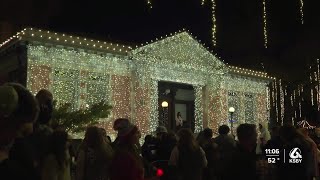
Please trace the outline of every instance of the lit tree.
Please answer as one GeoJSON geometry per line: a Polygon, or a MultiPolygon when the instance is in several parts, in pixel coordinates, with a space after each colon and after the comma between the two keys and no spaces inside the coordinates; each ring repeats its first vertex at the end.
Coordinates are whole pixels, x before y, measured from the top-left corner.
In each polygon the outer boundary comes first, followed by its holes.
{"type": "Polygon", "coordinates": [[[64,128],[69,132],[76,133],[81,132],[85,130],[87,126],[95,125],[98,124],[100,118],[106,118],[110,115],[112,107],[113,106],[111,106],[105,102],[101,101],[101,102],[94,104],[89,107],[82,109],[76,110],[72,110],[72,105],[71,103],[67,103],[54,108],[52,120],[53,124],[64,128]]]}

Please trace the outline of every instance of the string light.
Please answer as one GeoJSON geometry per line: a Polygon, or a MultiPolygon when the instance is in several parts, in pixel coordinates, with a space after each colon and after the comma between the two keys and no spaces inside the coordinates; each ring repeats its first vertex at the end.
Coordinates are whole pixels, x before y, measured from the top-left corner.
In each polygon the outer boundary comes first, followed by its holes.
{"type": "Polygon", "coordinates": [[[266,5],[266,0],[263,0],[263,22],[264,38],[264,47],[267,48],[268,48],[268,39],[267,24],[267,20],[266,5]]]}
{"type": "Polygon", "coordinates": [[[303,128],[309,129],[313,129],[317,127],[316,126],[312,126],[305,120],[301,120],[303,121],[300,121],[296,124],[299,126],[303,128]]]}
{"type": "Polygon", "coordinates": [[[284,91],[283,93],[284,89],[282,85],[281,78],[279,82],[280,94],[280,107],[281,121],[281,125],[283,125],[284,117],[284,91]]]}
{"type": "Polygon", "coordinates": [[[311,66],[309,66],[309,81],[311,82],[309,82],[311,85],[310,91],[311,99],[312,107],[314,105],[313,92],[313,85],[312,87],[313,82],[311,68],[311,66]]]}
{"type": "Polygon", "coordinates": [[[300,16],[301,24],[304,24],[304,11],[303,13],[304,9],[303,11],[304,7],[304,1],[302,0],[300,0],[300,16]]]}
{"type": "Polygon", "coordinates": [[[320,87],[319,89],[320,85],[320,81],[319,78],[320,74],[319,63],[319,59],[317,59],[317,72],[316,76],[317,82],[317,102],[318,110],[320,110],[320,98],[319,93],[320,87]]]}
{"type": "Polygon", "coordinates": [[[147,4],[150,9],[154,8],[152,6],[152,0],[147,0],[147,4]]]}
{"type": "Polygon", "coordinates": [[[132,48],[129,46],[124,46],[121,48],[119,48],[119,44],[106,43],[106,42],[103,43],[99,41],[91,39],[89,43],[89,39],[84,38],[82,41],[79,37],[75,38],[72,36],[68,36],[64,34],[47,31],[46,34],[43,30],[31,28],[26,28],[10,38],[4,42],[0,44],[0,48],[10,42],[17,39],[21,39],[33,41],[40,41],[48,43],[49,40],[49,42],[62,44],[68,46],[73,46],[73,43],[76,43],[80,45],[85,49],[88,48],[85,46],[93,46],[95,50],[95,45],[98,46],[103,46],[102,50],[103,49],[112,49],[114,54],[115,53],[116,53],[124,55],[128,53],[132,48]]]}
{"type": "MultiPolygon", "coordinates": [[[[212,0],[212,8],[211,6],[212,10],[211,12],[212,14],[212,38],[213,46],[215,47],[217,43],[216,36],[216,31],[217,27],[216,22],[216,4],[215,0],[212,0]]],[[[202,0],[203,4],[205,0],[202,0]]]]}

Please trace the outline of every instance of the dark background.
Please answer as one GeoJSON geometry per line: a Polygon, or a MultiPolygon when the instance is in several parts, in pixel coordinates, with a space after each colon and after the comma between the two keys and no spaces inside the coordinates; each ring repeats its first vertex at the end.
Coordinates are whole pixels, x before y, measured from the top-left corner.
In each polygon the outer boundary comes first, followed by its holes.
{"type": "MultiPolygon", "coordinates": [[[[213,47],[211,41],[211,0],[206,0],[205,6],[201,6],[201,0],[152,0],[153,8],[149,10],[146,0],[77,0],[12,0],[8,1],[2,0],[0,4],[0,25],[5,26],[12,26],[17,29],[30,26],[81,35],[104,40],[114,41],[126,44],[140,44],[170,33],[186,28],[203,43],[215,52],[220,57],[230,64],[268,72],[272,75],[294,82],[304,81],[308,78],[306,70],[309,64],[314,63],[319,56],[320,46],[320,15],[319,11],[320,5],[320,0],[304,0],[304,25],[300,21],[300,0],[267,0],[268,49],[264,49],[263,28],[263,9],[262,0],[216,0],[217,38],[217,46],[213,47]]],[[[12,32],[3,30],[0,35],[4,37],[10,36],[12,32]]]]}

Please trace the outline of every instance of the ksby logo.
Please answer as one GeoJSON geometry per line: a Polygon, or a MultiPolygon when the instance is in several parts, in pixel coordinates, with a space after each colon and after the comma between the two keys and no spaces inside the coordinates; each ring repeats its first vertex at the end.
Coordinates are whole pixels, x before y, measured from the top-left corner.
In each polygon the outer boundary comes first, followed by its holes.
{"type": "Polygon", "coordinates": [[[294,148],[290,151],[289,156],[290,156],[289,163],[301,163],[302,161],[302,154],[300,149],[296,147],[297,148],[294,148]]]}

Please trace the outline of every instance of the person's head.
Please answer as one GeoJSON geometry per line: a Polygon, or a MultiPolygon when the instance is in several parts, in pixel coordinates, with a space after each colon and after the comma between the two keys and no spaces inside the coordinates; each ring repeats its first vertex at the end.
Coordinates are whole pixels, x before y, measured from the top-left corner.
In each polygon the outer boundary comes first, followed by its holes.
{"type": "Polygon", "coordinates": [[[40,107],[40,111],[37,123],[42,124],[49,124],[52,116],[53,108],[53,96],[51,92],[45,89],[41,89],[36,95],[36,98],[38,102],[40,107]]]}
{"type": "Polygon", "coordinates": [[[63,167],[64,165],[67,161],[68,160],[67,157],[69,147],[68,136],[67,132],[63,131],[54,131],[50,138],[50,150],[51,152],[55,157],[60,167],[63,167]]]}
{"type": "Polygon", "coordinates": [[[108,139],[111,144],[112,142],[112,140],[110,136],[108,135],[107,134],[107,139],[108,139]]]}
{"type": "Polygon", "coordinates": [[[117,136],[119,143],[131,145],[140,143],[139,142],[139,140],[141,136],[141,134],[137,126],[133,125],[128,119],[122,118],[118,118],[120,119],[116,119],[113,126],[113,129],[118,132],[117,136]]]}
{"type": "Polygon", "coordinates": [[[280,127],[279,126],[275,126],[271,128],[271,133],[270,133],[273,138],[280,136],[279,135],[279,131],[280,127]]]}
{"type": "Polygon", "coordinates": [[[218,130],[218,133],[221,135],[227,135],[229,133],[230,129],[227,125],[221,125],[218,130]]]}
{"type": "Polygon", "coordinates": [[[188,149],[193,151],[197,149],[199,147],[195,139],[194,135],[191,130],[186,128],[183,128],[178,131],[179,142],[178,140],[178,146],[182,148],[188,148],[188,149]]]}
{"type": "Polygon", "coordinates": [[[181,113],[179,111],[177,114],[177,117],[181,117],[181,113]]]}
{"type": "Polygon", "coordinates": [[[101,135],[104,141],[108,143],[112,143],[111,142],[108,137],[107,134],[106,130],[103,128],[99,128],[101,135]]]}
{"type": "Polygon", "coordinates": [[[296,138],[297,138],[299,134],[298,133],[296,129],[291,125],[284,125],[280,127],[279,132],[280,137],[283,142],[290,142],[296,138]]]}
{"type": "Polygon", "coordinates": [[[259,131],[261,132],[268,131],[268,124],[265,122],[260,122],[259,125],[259,131]]]}
{"type": "Polygon", "coordinates": [[[203,137],[206,139],[211,139],[213,135],[213,133],[212,129],[208,128],[205,128],[203,131],[203,137]]]}
{"type": "Polygon", "coordinates": [[[32,133],[33,131],[33,124],[36,120],[38,116],[39,112],[39,107],[37,102],[35,98],[32,94],[31,92],[21,85],[16,83],[7,83],[5,86],[13,88],[17,96],[17,101],[15,101],[16,105],[13,111],[8,115],[5,118],[7,122],[15,127],[17,131],[16,131],[19,136],[26,136],[32,133]]]}
{"type": "Polygon", "coordinates": [[[154,138],[150,135],[146,135],[144,139],[146,141],[143,141],[147,144],[148,144],[152,143],[153,139],[154,138]]]}
{"type": "Polygon", "coordinates": [[[249,124],[245,123],[247,124],[240,124],[237,129],[237,135],[239,143],[245,147],[250,151],[254,149],[256,145],[257,137],[256,126],[253,124],[249,124]]]}
{"type": "Polygon", "coordinates": [[[86,146],[92,148],[96,148],[101,145],[103,144],[104,140],[103,134],[100,128],[99,128],[95,126],[90,126],[92,127],[88,127],[85,134],[85,138],[84,138],[86,146]]]}
{"type": "Polygon", "coordinates": [[[166,127],[162,126],[158,126],[156,129],[156,134],[157,138],[161,139],[163,135],[167,134],[167,130],[166,127]]]}

